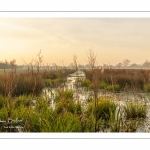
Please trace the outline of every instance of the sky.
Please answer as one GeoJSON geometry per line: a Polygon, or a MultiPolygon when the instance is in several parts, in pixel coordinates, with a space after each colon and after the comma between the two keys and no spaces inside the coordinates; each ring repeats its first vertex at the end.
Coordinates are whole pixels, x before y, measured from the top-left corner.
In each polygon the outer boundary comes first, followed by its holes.
{"type": "Polygon", "coordinates": [[[42,55],[44,64],[49,64],[56,63],[57,65],[61,65],[63,60],[64,65],[68,65],[73,62],[73,55],[76,55],[80,64],[87,64],[87,53],[91,48],[97,56],[97,65],[108,64],[115,65],[120,62],[123,62],[123,60],[128,59],[133,63],[141,64],[145,62],[145,60],[149,60],[150,52],[150,18],[0,18],[0,61],[10,61],[15,59],[17,64],[21,65],[25,62],[30,63],[32,59],[36,59],[39,51],[41,50],[42,55]]]}

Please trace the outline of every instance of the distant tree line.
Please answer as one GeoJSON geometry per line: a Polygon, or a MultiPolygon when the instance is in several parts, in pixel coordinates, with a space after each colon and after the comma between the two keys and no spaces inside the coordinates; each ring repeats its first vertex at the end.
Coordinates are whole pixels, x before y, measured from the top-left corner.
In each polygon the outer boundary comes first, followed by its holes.
{"type": "Polygon", "coordinates": [[[10,69],[17,66],[16,64],[16,60],[14,59],[9,62],[5,60],[5,62],[1,61],[0,62],[0,69],[10,69]]]}
{"type": "Polygon", "coordinates": [[[119,63],[116,65],[111,67],[118,69],[150,69],[150,61],[146,60],[143,64],[135,64],[137,63],[130,64],[130,60],[126,59],[121,63],[119,63]]]}
{"type": "MultiPolygon", "coordinates": [[[[114,69],[112,68],[117,69],[150,69],[150,61],[148,60],[147,60],[142,64],[138,64],[134,63],[130,64],[131,61],[127,59],[126,59],[121,62],[115,65],[107,64],[99,65],[95,66],[100,69],[114,69]]],[[[18,65],[16,64],[16,60],[14,59],[9,62],[5,60],[5,61],[6,62],[0,61],[0,69],[11,69],[12,67],[23,68],[25,69],[27,66],[23,65],[18,65]]],[[[48,65],[48,64],[44,66],[44,65],[40,67],[42,68],[40,69],[49,67],[53,70],[62,68],[62,66],[58,65],[55,63],[51,64],[53,65],[48,65]]],[[[79,64],[78,67],[78,69],[89,69],[89,64],[83,65],[79,64]]],[[[63,66],[63,68],[70,69],[74,69],[73,63],[68,64],[70,65],[63,66]]]]}

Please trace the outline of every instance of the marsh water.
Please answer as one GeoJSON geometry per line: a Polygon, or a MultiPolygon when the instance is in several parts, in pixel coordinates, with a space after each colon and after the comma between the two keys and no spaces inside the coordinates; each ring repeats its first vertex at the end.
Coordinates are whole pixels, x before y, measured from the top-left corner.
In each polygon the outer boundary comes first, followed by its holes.
{"type": "MultiPolygon", "coordinates": [[[[121,106],[125,105],[127,102],[134,101],[139,102],[143,102],[143,104],[147,105],[147,115],[146,119],[144,119],[140,121],[140,125],[138,125],[136,132],[149,132],[150,130],[150,94],[141,92],[110,92],[103,90],[99,90],[98,95],[98,97],[110,98],[111,99],[116,103],[121,106]]],[[[73,90],[73,99],[76,103],[78,100],[80,101],[83,108],[85,108],[87,104],[93,96],[93,92],[92,90],[88,90],[84,88],[78,88],[73,90]]],[[[45,98],[49,100],[50,100],[50,108],[51,106],[54,110],[55,108],[55,98],[59,89],[53,88],[46,88],[42,90],[45,98]]],[[[62,89],[65,90],[67,89],[62,89]]]]}

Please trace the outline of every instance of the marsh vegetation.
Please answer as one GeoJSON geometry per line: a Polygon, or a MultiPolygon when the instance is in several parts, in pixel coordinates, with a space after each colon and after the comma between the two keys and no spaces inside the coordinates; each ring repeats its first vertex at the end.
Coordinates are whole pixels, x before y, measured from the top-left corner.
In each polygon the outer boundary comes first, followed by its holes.
{"type": "Polygon", "coordinates": [[[79,70],[79,66],[76,55],[73,56],[74,69],[69,69],[63,66],[54,70],[50,67],[42,67],[43,58],[40,51],[39,54],[38,52],[36,61],[25,65],[28,67],[22,71],[18,71],[14,62],[11,63],[11,69],[8,70],[4,68],[0,75],[0,132],[14,132],[10,127],[15,126],[12,122],[9,124],[9,120],[22,120],[19,124],[22,128],[22,132],[149,132],[149,102],[150,82],[149,73],[150,75],[150,70],[120,69],[114,69],[96,68],[96,56],[91,49],[87,55],[87,61],[89,65],[89,69],[81,69],[85,74],[86,78],[82,80],[76,80],[74,89],[67,89],[67,78],[69,74],[79,70]],[[146,124],[148,124],[146,130],[145,128],[146,124]],[[5,128],[9,125],[10,128],[5,128]],[[132,92],[132,96],[128,96],[131,94],[132,92]]]}

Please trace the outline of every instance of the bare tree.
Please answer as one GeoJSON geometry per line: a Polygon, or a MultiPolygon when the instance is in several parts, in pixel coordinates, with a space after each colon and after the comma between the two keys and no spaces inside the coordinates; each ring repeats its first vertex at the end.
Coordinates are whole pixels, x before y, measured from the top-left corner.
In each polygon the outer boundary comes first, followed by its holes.
{"type": "Polygon", "coordinates": [[[77,57],[74,53],[73,58],[73,65],[76,71],[78,70],[78,66],[77,57]]]}
{"type": "Polygon", "coordinates": [[[96,55],[95,55],[93,50],[91,49],[90,49],[87,54],[87,62],[90,67],[90,68],[92,71],[93,73],[96,66],[96,55]]]}
{"type": "Polygon", "coordinates": [[[78,71],[79,67],[78,69],[79,64],[78,66],[77,56],[74,54],[73,57],[73,67],[77,73],[76,84],[77,91],[78,91],[79,83],[80,83],[78,71]]]}
{"type": "Polygon", "coordinates": [[[123,64],[122,63],[118,63],[115,67],[119,68],[120,70],[123,66],[123,64]]]}
{"type": "Polygon", "coordinates": [[[41,54],[41,49],[37,55],[37,60],[35,60],[35,65],[37,69],[37,76],[39,74],[42,64],[43,60],[43,56],[41,54]]]}
{"type": "MultiPolygon", "coordinates": [[[[99,81],[99,77],[96,67],[96,62],[97,64],[96,57],[97,57],[93,50],[91,49],[90,49],[87,54],[87,62],[89,66],[92,73],[92,82],[93,86],[94,98],[94,103],[95,109],[97,109],[98,99],[98,89],[99,81]]],[[[97,115],[95,112],[95,131],[97,131],[97,127],[96,129],[97,123],[97,115]]],[[[94,111],[93,109],[93,113],[94,115],[94,111]]]]}
{"type": "Polygon", "coordinates": [[[123,65],[125,68],[129,65],[130,61],[131,60],[126,59],[123,61],[123,65]]]}

